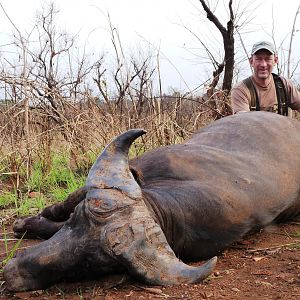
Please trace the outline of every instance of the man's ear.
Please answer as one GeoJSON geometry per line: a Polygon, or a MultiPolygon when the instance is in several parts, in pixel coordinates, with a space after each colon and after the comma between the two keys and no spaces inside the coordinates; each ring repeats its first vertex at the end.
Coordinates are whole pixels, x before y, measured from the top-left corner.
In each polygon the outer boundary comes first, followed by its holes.
{"type": "Polygon", "coordinates": [[[278,56],[276,55],[274,55],[274,64],[275,66],[278,62],[278,56]]]}

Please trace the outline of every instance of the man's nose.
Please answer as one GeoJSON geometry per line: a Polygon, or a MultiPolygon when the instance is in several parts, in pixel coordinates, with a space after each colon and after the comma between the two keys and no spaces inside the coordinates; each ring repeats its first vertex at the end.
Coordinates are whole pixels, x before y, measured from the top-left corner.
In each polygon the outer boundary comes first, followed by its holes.
{"type": "Polygon", "coordinates": [[[267,64],[266,60],[261,60],[261,66],[267,66],[267,64]]]}

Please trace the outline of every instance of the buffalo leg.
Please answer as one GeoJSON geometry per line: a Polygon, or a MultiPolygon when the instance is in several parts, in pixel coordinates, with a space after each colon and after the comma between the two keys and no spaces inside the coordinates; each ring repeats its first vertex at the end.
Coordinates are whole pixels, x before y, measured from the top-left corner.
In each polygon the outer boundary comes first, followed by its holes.
{"type": "Polygon", "coordinates": [[[86,192],[86,188],[82,187],[69,195],[65,201],[60,203],[57,203],[45,208],[39,215],[23,218],[19,218],[14,222],[13,227],[14,235],[18,238],[24,237],[27,238],[35,238],[48,239],[53,235],[64,225],[65,221],[67,221],[77,205],[83,200],[85,199],[86,192]]]}
{"type": "Polygon", "coordinates": [[[70,215],[74,210],[77,205],[83,200],[84,200],[87,192],[86,187],[82,187],[69,195],[65,201],[51,205],[42,210],[41,215],[42,216],[47,219],[52,221],[59,222],[65,221],[69,219],[70,215]]]}
{"type": "Polygon", "coordinates": [[[45,218],[40,215],[36,216],[28,217],[24,218],[20,218],[15,221],[13,225],[14,236],[18,238],[24,237],[25,238],[36,238],[47,239],[51,237],[53,235],[63,226],[65,222],[56,222],[49,220],[45,218]]]}

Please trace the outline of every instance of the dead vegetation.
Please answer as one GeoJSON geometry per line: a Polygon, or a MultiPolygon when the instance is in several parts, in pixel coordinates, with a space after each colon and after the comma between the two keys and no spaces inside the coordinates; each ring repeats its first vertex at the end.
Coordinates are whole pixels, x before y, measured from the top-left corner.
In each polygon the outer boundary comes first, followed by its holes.
{"type": "Polygon", "coordinates": [[[0,177],[2,182],[12,182],[16,189],[31,175],[33,162],[39,159],[43,162],[43,170],[46,174],[51,166],[51,152],[63,147],[71,157],[71,169],[88,169],[90,162],[86,154],[90,152],[97,153],[116,135],[130,128],[144,128],[149,132],[135,148],[135,154],[160,145],[174,144],[179,142],[213,119],[221,117],[226,98],[221,92],[216,92],[207,97],[185,95],[175,92],[170,95],[163,94],[159,88],[159,66],[155,65],[153,56],[150,52],[145,58],[140,52],[136,57],[127,58],[124,53],[117,30],[109,22],[112,43],[115,51],[113,67],[109,67],[104,54],[93,60],[85,52],[79,53],[76,46],[76,39],[58,31],[55,25],[55,8],[53,4],[40,13],[36,26],[27,36],[16,29],[14,40],[16,56],[1,58],[2,67],[0,74],[0,177]]]}
{"type": "Polygon", "coordinates": [[[188,137],[199,128],[215,120],[231,113],[228,95],[232,81],[234,34],[232,25],[236,22],[232,9],[232,1],[229,1],[229,20],[226,28],[219,23],[217,18],[204,1],[200,1],[206,13],[223,35],[225,51],[228,56],[219,62],[210,54],[212,64],[215,68],[212,79],[198,85],[204,89],[202,94],[189,93],[183,94],[177,91],[166,94],[162,93],[159,59],[159,54],[151,49],[136,50],[135,55],[128,55],[122,45],[118,31],[108,17],[108,29],[113,51],[112,56],[108,57],[104,54],[89,55],[85,48],[78,45],[76,38],[58,29],[56,22],[57,10],[52,2],[39,13],[35,26],[28,33],[20,31],[6,14],[14,30],[14,35],[9,54],[0,51],[0,192],[6,189],[7,183],[16,190],[32,175],[33,163],[38,160],[42,162],[43,173],[47,174],[52,165],[52,155],[54,151],[65,151],[70,158],[70,168],[81,171],[87,171],[91,165],[90,153],[97,155],[112,138],[130,128],[144,128],[149,133],[135,146],[133,156],[157,146],[177,143],[188,137]],[[220,77],[224,64],[230,57],[231,64],[225,64],[229,77],[220,77]],[[226,35],[230,41],[230,52],[226,51],[226,35]],[[219,79],[228,82],[218,89],[219,79]],[[208,87],[205,92],[204,84],[208,87]]]}

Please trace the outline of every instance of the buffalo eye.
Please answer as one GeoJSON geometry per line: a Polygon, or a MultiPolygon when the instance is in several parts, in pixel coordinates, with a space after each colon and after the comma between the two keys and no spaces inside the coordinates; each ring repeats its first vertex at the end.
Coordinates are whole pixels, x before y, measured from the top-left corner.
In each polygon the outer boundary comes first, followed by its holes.
{"type": "Polygon", "coordinates": [[[115,200],[109,199],[89,199],[88,204],[89,202],[89,210],[94,214],[100,217],[105,218],[109,217],[117,211],[119,210],[119,208],[115,200]]]}

